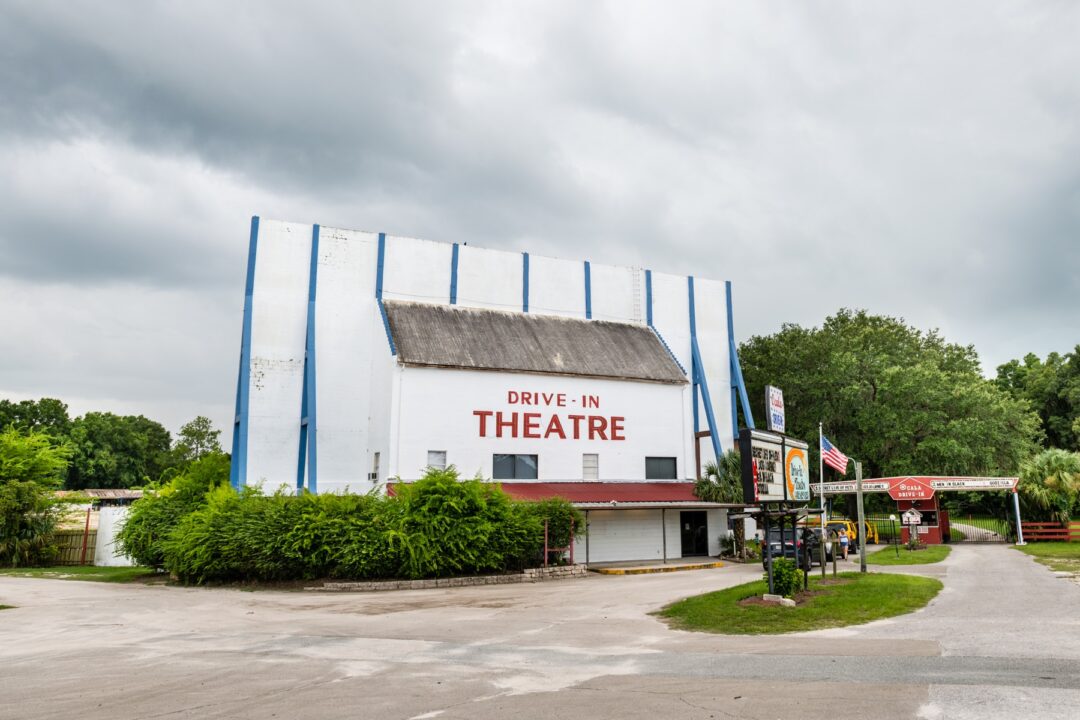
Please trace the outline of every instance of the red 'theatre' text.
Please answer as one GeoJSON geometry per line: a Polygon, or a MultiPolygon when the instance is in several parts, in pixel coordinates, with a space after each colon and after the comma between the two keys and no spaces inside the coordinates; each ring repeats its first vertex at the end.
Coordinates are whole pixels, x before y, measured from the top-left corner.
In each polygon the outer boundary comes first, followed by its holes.
{"type": "Polygon", "coordinates": [[[522,413],[485,410],[474,410],[473,415],[478,418],[479,437],[542,439],[606,440],[625,441],[625,417],[572,414],[561,416],[556,414],[548,415],[526,412],[522,413]]]}

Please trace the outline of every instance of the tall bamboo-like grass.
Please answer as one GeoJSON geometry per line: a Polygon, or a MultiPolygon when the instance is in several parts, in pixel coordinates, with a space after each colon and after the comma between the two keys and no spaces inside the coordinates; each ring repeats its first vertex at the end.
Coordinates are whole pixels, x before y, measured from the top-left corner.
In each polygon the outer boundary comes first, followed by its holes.
{"type": "Polygon", "coordinates": [[[132,505],[124,525],[117,536],[117,543],[120,550],[134,559],[137,564],[152,567],[162,567],[164,563],[164,542],[184,517],[205,505],[208,490],[228,483],[230,462],[228,456],[216,452],[194,462],[181,474],[164,484],[148,488],[144,496],[132,505]]]}
{"type": "MultiPolygon", "coordinates": [[[[156,538],[145,547],[160,554],[161,564],[185,582],[280,581],[325,577],[346,579],[417,578],[511,571],[541,563],[545,519],[551,546],[567,546],[572,525],[580,535],[584,529],[581,513],[561,498],[533,504],[513,501],[496,485],[478,479],[461,481],[454,467],[430,471],[417,483],[396,486],[396,495],[263,495],[251,488],[238,493],[226,485],[209,490],[194,507],[173,522],[164,539],[156,538]]],[[[139,499],[123,532],[135,541],[162,530],[164,511],[138,511],[139,499]]],[[[174,501],[170,514],[180,505],[174,501]]]]}

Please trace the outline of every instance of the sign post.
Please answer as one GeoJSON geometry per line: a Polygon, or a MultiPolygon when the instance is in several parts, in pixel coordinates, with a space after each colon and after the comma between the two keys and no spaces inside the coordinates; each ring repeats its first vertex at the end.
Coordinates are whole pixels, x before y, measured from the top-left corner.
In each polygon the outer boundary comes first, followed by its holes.
{"type": "Polygon", "coordinates": [[[902,513],[901,520],[903,526],[908,528],[909,538],[909,547],[915,547],[918,542],[918,528],[922,521],[922,514],[916,508],[912,508],[902,513]]]}
{"type": "Polygon", "coordinates": [[[1017,536],[1017,545],[1022,546],[1026,545],[1023,536],[1018,495],[1017,491],[1014,489],[1012,493],[1016,518],[1017,536]]]}
{"type": "Polygon", "coordinates": [[[860,573],[867,573],[866,546],[866,537],[867,535],[864,510],[862,484],[862,467],[861,462],[855,461],[857,493],[857,507],[859,547],[860,565],[860,573]]]}
{"type": "Polygon", "coordinates": [[[890,514],[889,519],[890,519],[893,543],[897,559],[899,556],[899,545],[898,541],[899,537],[896,532],[895,523],[896,518],[895,514],[890,514]]]}

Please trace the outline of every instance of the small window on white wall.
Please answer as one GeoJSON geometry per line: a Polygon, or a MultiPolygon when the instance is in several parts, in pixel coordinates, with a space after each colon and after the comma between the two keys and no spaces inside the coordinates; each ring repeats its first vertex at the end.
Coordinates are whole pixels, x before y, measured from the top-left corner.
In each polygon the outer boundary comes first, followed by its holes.
{"type": "Polygon", "coordinates": [[[427,466],[437,469],[442,470],[446,468],[446,451],[429,450],[427,454],[427,466]]]}
{"type": "Polygon", "coordinates": [[[598,480],[598,454],[583,454],[583,479],[588,480],[598,480]]]}
{"type": "Polygon", "coordinates": [[[374,481],[378,481],[380,468],[380,453],[376,451],[373,455],[372,466],[372,470],[369,474],[369,480],[374,481]]]}

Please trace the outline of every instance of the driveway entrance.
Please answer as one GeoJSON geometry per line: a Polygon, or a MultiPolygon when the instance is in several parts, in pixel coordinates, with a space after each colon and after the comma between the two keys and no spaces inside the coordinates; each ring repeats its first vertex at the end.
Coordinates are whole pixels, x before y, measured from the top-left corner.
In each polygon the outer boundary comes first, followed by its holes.
{"type": "Polygon", "coordinates": [[[851,716],[888,720],[910,719],[1067,718],[1080,706],[1080,585],[1060,578],[1025,555],[1004,546],[957,546],[944,563],[895,570],[941,577],[946,590],[922,611],[863,626],[781,636],[726,636],[672,630],[650,613],[680,598],[761,578],[761,564],[729,565],[719,569],[636,576],[598,576],[528,585],[499,585],[363,594],[340,594],[146,586],[0,577],[0,603],[17,607],[0,611],[0,718],[107,720],[196,717],[207,720],[259,720],[273,716],[301,720],[491,720],[510,717],[751,718],[851,716]]]}

